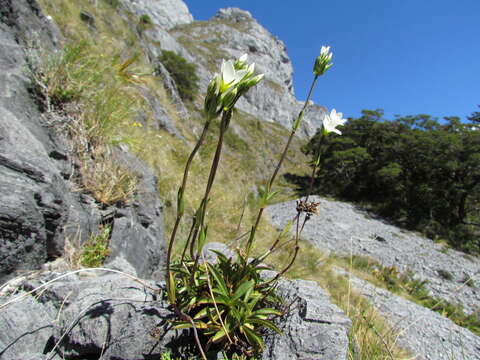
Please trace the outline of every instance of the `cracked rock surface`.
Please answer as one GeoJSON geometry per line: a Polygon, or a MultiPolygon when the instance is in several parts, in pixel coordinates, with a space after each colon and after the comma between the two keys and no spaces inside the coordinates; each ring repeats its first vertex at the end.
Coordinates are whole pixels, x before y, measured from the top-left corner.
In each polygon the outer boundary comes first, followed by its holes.
{"type": "MultiPolygon", "coordinates": [[[[103,273],[90,271],[80,274],[69,274],[49,272],[12,281],[12,286],[4,288],[0,293],[0,359],[39,359],[46,355],[52,359],[74,358],[78,359],[100,357],[119,360],[158,359],[163,352],[170,350],[174,356],[180,356],[193,342],[192,334],[188,331],[172,330],[169,320],[173,319],[173,315],[162,295],[161,286],[152,281],[136,280],[132,277],[116,273],[103,273]],[[26,293],[40,286],[45,286],[30,296],[26,293]]],[[[283,329],[284,335],[272,334],[266,337],[263,359],[302,359],[345,360],[348,344],[347,333],[351,322],[329,299],[325,292],[312,281],[291,281],[281,280],[277,292],[284,297],[286,304],[292,304],[291,309],[277,323],[283,329]]]]}
{"type": "MultiPolygon", "coordinates": [[[[427,287],[432,296],[462,305],[467,313],[472,313],[480,308],[480,260],[451,249],[445,250],[441,245],[434,242],[413,232],[406,231],[391,225],[381,219],[373,218],[371,214],[351,204],[313,196],[310,201],[320,202],[319,208],[319,215],[312,217],[305,226],[302,237],[320,249],[339,255],[350,256],[351,254],[371,257],[385,266],[394,266],[402,272],[411,269],[417,278],[428,281],[427,287]],[[471,286],[464,285],[465,280],[471,278],[471,286]],[[449,279],[445,279],[445,274],[449,274],[449,279]]],[[[266,209],[273,224],[282,229],[296,214],[296,201],[274,204],[266,209]]]]}

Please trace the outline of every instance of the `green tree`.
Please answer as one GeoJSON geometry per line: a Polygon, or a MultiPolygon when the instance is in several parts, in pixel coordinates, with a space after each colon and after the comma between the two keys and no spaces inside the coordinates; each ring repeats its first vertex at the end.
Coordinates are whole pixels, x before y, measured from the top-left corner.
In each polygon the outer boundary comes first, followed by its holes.
{"type": "Polygon", "coordinates": [[[199,89],[198,84],[199,79],[196,72],[197,70],[197,65],[189,62],[181,56],[171,51],[164,50],[158,59],[165,67],[172,77],[176,84],[180,97],[185,100],[193,100],[199,89]]]}
{"type": "Polygon", "coordinates": [[[322,162],[315,184],[317,193],[333,195],[351,201],[366,203],[375,211],[409,228],[424,231],[428,236],[445,238],[454,245],[465,250],[480,252],[480,243],[478,239],[480,224],[480,131],[474,126],[475,112],[468,122],[463,122],[457,117],[447,117],[440,121],[425,114],[401,117],[388,121],[384,119],[382,110],[364,110],[360,118],[349,120],[342,130],[344,136],[328,138],[320,144],[320,132],[311,139],[305,150],[315,158],[321,152],[322,162]]]}

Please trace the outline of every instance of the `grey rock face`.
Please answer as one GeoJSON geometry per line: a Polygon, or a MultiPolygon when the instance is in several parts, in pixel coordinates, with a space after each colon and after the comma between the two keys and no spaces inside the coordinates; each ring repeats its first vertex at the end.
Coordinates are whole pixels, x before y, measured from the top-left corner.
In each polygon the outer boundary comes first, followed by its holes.
{"type": "Polygon", "coordinates": [[[471,360],[480,359],[480,338],[468,330],[457,325],[450,320],[431,310],[418,305],[384,290],[376,287],[366,281],[350,276],[352,287],[369,300],[375,308],[387,321],[392,327],[394,332],[399,334],[399,345],[416,355],[415,359],[422,360],[461,360],[466,359],[471,360]]]}
{"type": "MultiPolygon", "coordinates": [[[[88,213],[78,199],[78,195],[70,192],[64,177],[68,170],[68,158],[65,150],[48,129],[42,126],[40,113],[36,104],[29,94],[30,84],[24,74],[25,64],[23,49],[24,41],[28,39],[35,33],[37,38],[45,39],[45,46],[54,46],[57,32],[50,22],[42,15],[35,1],[16,1],[4,0],[0,3],[2,10],[0,21],[0,80],[2,84],[0,91],[0,191],[2,198],[0,205],[0,282],[15,270],[38,268],[43,262],[60,255],[63,250],[64,228],[70,216],[79,222],[88,224],[88,213]]],[[[85,231],[89,230],[87,225],[85,231]]]]}
{"type": "Polygon", "coordinates": [[[187,5],[181,0],[157,0],[153,1],[149,0],[121,0],[122,5],[123,5],[135,15],[139,17],[143,15],[148,15],[152,21],[154,25],[157,25],[167,30],[177,25],[189,23],[193,21],[193,17],[189,12],[187,5]]]}
{"type": "Polygon", "coordinates": [[[54,128],[45,125],[42,115],[30,93],[31,84],[25,73],[25,42],[35,33],[35,39],[44,46],[54,48],[58,32],[42,14],[35,0],[2,0],[0,18],[0,112],[0,283],[13,276],[17,271],[39,269],[42,264],[63,255],[65,239],[76,240],[81,244],[105,222],[113,222],[112,242],[115,246],[112,258],[128,249],[132,249],[125,257],[141,276],[148,277],[160,276],[164,256],[161,208],[157,194],[156,181],[151,173],[131,155],[124,155],[125,164],[134,168],[142,175],[136,200],[131,207],[117,209],[113,207],[103,209],[89,196],[79,193],[70,179],[75,170],[72,159],[54,128]],[[113,213],[118,215],[112,219],[107,217],[113,213]]]}
{"type": "MultiPolygon", "coordinates": [[[[53,332],[53,325],[56,314],[54,306],[50,304],[43,304],[35,300],[32,296],[28,296],[22,302],[14,303],[4,309],[0,309],[0,359],[32,359],[36,358],[41,359],[40,357],[34,357],[32,353],[42,354],[53,332]]],[[[0,307],[4,300],[0,295],[0,307]]]]}
{"type": "Polygon", "coordinates": [[[291,304],[291,310],[287,315],[280,319],[278,324],[283,332],[283,336],[274,335],[265,339],[265,348],[262,359],[289,360],[294,359],[311,360],[315,359],[330,360],[343,360],[347,358],[348,342],[348,332],[351,325],[350,321],[338,307],[330,302],[329,297],[315,282],[300,280],[291,281],[281,280],[278,287],[278,293],[285,299],[285,303],[291,304]]]}
{"type": "MultiPolygon", "coordinates": [[[[333,201],[318,197],[312,197],[310,201],[320,201],[319,215],[312,217],[305,227],[302,237],[308,240],[319,248],[337,254],[347,256],[351,254],[371,257],[385,266],[394,266],[401,271],[412,270],[419,279],[428,280],[427,287],[433,296],[463,305],[466,312],[471,313],[480,308],[480,278],[480,262],[478,258],[469,257],[462,253],[454,250],[444,251],[441,245],[414,233],[402,230],[377,219],[372,218],[368,213],[357,208],[354,205],[337,201],[333,201]],[[473,286],[468,286],[463,283],[470,277],[473,286]],[[440,275],[445,272],[451,274],[451,280],[440,275]]],[[[267,210],[274,225],[282,228],[296,213],[294,201],[269,206],[267,210]]]]}
{"type": "MultiPolygon", "coordinates": [[[[49,281],[59,277],[59,273],[45,273],[38,278],[16,282],[17,293],[12,295],[0,294],[0,355],[8,359],[28,359],[40,354],[51,354],[55,359],[68,358],[83,358],[103,355],[106,359],[137,360],[141,356],[148,358],[159,358],[161,353],[170,349],[176,357],[193,341],[191,335],[172,330],[169,321],[173,316],[155,283],[141,280],[137,281],[124,275],[107,273],[101,276],[81,276],[77,274],[69,274],[51,283],[40,292],[37,299],[29,295],[22,298],[17,298],[49,281]],[[7,301],[20,300],[2,307],[7,301]],[[33,308],[35,314],[29,315],[33,308]]],[[[345,360],[348,342],[347,333],[350,323],[339,309],[328,301],[328,297],[315,283],[306,281],[280,281],[279,292],[284,297],[287,304],[292,303],[292,309],[279,322],[285,335],[270,335],[266,340],[266,349],[262,359],[310,359],[345,360]]]]}
{"type": "Polygon", "coordinates": [[[126,260],[135,269],[138,276],[145,278],[162,279],[166,258],[166,254],[162,212],[162,205],[157,194],[157,179],[149,168],[129,152],[118,151],[116,155],[118,161],[138,175],[139,181],[137,188],[137,193],[133,202],[120,209],[115,210],[113,225],[109,246],[110,252],[107,263],[119,257],[126,260]]]}
{"type": "Polygon", "coordinates": [[[132,21],[131,26],[137,27],[140,38],[152,62],[160,54],[162,49],[177,52],[188,58],[189,56],[178,42],[169,34],[169,30],[178,25],[187,24],[193,21],[193,18],[184,2],[180,0],[158,0],[154,1],[148,0],[120,0],[123,10],[126,11],[126,18],[132,21]],[[152,22],[142,30],[138,25],[141,17],[147,15],[152,22]]]}
{"type": "MultiPolygon", "coordinates": [[[[144,355],[159,359],[161,352],[168,350],[166,346],[176,335],[175,331],[166,332],[170,325],[166,322],[171,316],[160,296],[155,290],[157,286],[152,282],[138,282],[120,274],[107,274],[102,276],[95,276],[82,279],[77,275],[70,275],[51,284],[38,299],[28,296],[15,303],[7,305],[0,313],[4,320],[0,325],[0,354],[10,359],[23,355],[44,354],[54,351],[58,358],[82,358],[96,356],[111,359],[134,360],[144,355]],[[33,309],[35,314],[28,316],[33,309]]],[[[35,280],[27,280],[22,285],[23,290],[18,294],[4,299],[0,298],[0,304],[24,294],[26,290],[32,290],[58,274],[49,273],[35,280]]]]}

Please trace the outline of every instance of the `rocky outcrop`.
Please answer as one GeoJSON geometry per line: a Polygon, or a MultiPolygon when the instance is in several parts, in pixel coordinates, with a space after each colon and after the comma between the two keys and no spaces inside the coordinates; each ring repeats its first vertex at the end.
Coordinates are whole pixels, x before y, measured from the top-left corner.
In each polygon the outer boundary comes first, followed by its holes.
{"type": "Polygon", "coordinates": [[[76,218],[76,222],[87,224],[85,231],[89,229],[86,219],[88,215],[77,195],[70,192],[64,179],[70,171],[65,149],[55,139],[47,128],[42,126],[40,113],[36,104],[29,93],[30,83],[25,74],[24,46],[27,39],[32,39],[33,32],[45,40],[45,46],[53,47],[56,42],[56,30],[41,13],[35,2],[2,0],[1,5],[2,11],[0,22],[0,75],[2,86],[0,91],[0,191],[2,198],[0,205],[0,281],[15,270],[22,269],[33,269],[62,252],[64,239],[63,228],[70,216],[76,218]]]}
{"type": "MultiPolygon", "coordinates": [[[[16,280],[15,286],[5,287],[0,293],[0,358],[11,359],[30,359],[47,354],[49,359],[77,358],[97,358],[103,354],[103,358],[122,360],[151,359],[158,359],[163,352],[170,351],[176,356],[183,355],[193,346],[191,333],[172,330],[169,321],[174,317],[164,299],[161,288],[154,282],[133,279],[122,274],[108,273],[102,275],[98,273],[86,277],[79,274],[64,274],[46,273],[34,279],[16,280]],[[43,287],[31,295],[26,292],[43,287]]],[[[310,359],[345,360],[348,342],[347,335],[350,322],[336,306],[330,303],[327,296],[315,283],[306,281],[281,281],[278,290],[291,309],[282,318],[279,324],[284,331],[284,335],[271,335],[267,337],[263,359],[310,359]]]]}
{"type": "MultiPolygon", "coordinates": [[[[450,249],[446,249],[430,240],[412,232],[402,230],[379,219],[372,218],[370,214],[350,204],[312,196],[311,200],[319,202],[319,215],[312,217],[305,227],[302,236],[320,249],[344,256],[356,255],[367,256],[375,259],[385,266],[394,266],[401,272],[412,270],[417,278],[428,281],[427,287],[433,296],[462,305],[467,313],[471,313],[480,307],[479,277],[480,271],[480,262],[478,258],[470,257],[460,252],[450,249]],[[469,287],[464,283],[470,278],[469,287]]],[[[282,227],[296,215],[296,205],[294,201],[269,206],[267,210],[274,225],[282,227]]]]}
{"type": "Polygon", "coordinates": [[[461,359],[480,360],[480,338],[468,330],[457,325],[447,318],[429,309],[423,307],[385,290],[374,286],[366,281],[348,275],[352,288],[366,298],[391,326],[393,331],[398,334],[398,344],[416,355],[415,359],[424,360],[461,359]]]}
{"type": "Polygon", "coordinates": [[[144,15],[148,15],[153,25],[161,27],[163,29],[168,30],[178,25],[190,23],[194,20],[188,9],[187,5],[182,0],[158,0],[154,1],[134,0],[120,0],[121,4],[134,15],[138,17],[144,15]]]}
{"type": "Polygon", "coordinates": [[[281,360],[299,359],[306,360],[314,359],[331,360],[342,360],[347,359],[348,341],[348,332],[352,323],[337,306],[331,303],[329,295],[313,281],[297,280],[291,281],[281,280],[277,288],[278,294],[282,296],[286,304],[290,304],[290,311],[278,321],[279,328],[284,332],[283,336],[273,335],[265,339],[265,348],[262,359],[266,360],[270,359],[281,360]]]}
{"type": "Polygon", "coordinates": [[[155,1],[133,0],[120,0],[123,15],[131,24],[132,28],[136,28],[139,36],[146,51],[153,63],[162,50],[169,50],[180,54],[185,57],[190,58],[190,56],[169,32],[169,30],[178,25],[187,24],[192,22],[193,18],[184,2],[180,0],[161,0],[155,1]],[[149,19],[145,25],[141,26],[142,18],[149,19]]]}
{"type": "Polygon", "coordinates": [[[59,40],[58,29],[43,15],[35,0],[0,0],[0,79],[2,86],[0,90],[0,191],[2,198],[0,205],[0,283],[13,276],[19,271],[38,269],[44,263],[62,255],[66,239],[82,244],[89,236],[97,231],[100,224],[107,223],[113,225],[111,258],[122,256],[144,277],[158,276],[163,263],[164,250],[163,225],[155,179],[152,174],[129,155],[129,162],[142,173],[136,201],[129,207],[104,207],[94,201],[92,197],[77,191],[72,179],[76,171],[75,162],[55,128],[46,124],[31,91],[32,85],[26,74],[25,50],[28,43],[34,41],[47,48],[54,48],[59,40]],[[147,251],[131,251],[145,247],[147,251]]]}

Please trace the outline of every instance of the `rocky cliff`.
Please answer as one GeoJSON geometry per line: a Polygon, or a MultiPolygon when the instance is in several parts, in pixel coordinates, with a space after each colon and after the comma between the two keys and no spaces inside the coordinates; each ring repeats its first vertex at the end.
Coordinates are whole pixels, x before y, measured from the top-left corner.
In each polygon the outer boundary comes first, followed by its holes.
{"type": "Polygon", "coordinates": [[[127,261],[141,277],[152,277],[163,264],[164,243],[161,204],[156,191],[156,180],[153,174],[132,155],[118,151],[116,159],[140,174],[140,180],[136,199],[125,207],[105,206],[97,201],[89,194],[78,191],[78,164],[73,154],[69,151],[68,140],[48,123],[45,112],[32,92],[33,84],[27,74],[27,60],[26,53],[33,41],[40,41],[43,47],[53,52],[58,48],[61,37],[59,30],[43,13],[35,1],[14,1],[2,0],[0,16],[0,75],[2,82],[0,97],[0,191],[2,199],[0,205],[0,281],[4,281],[19,272],[38,269],[45,263],[61,257],[68,242],[82,244],[104,224],[111,224],[111,260],[127,261]],[[138,240],[134,245],[129,239],[134,236],[138,240]]]}

